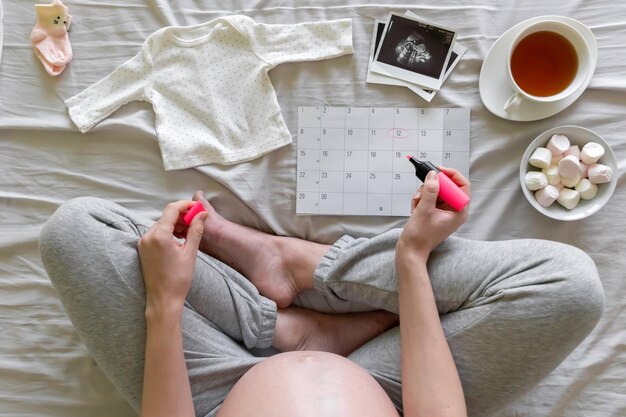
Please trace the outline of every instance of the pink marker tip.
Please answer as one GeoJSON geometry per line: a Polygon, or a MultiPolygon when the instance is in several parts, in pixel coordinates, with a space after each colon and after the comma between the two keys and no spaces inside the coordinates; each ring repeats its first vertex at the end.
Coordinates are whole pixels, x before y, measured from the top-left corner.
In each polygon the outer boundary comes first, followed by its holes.
{"type": "Polygon", "coordinates": [[[413,157],[411,155],[407,155],[406,157],[407,159],[411,159],[413,157]]]}

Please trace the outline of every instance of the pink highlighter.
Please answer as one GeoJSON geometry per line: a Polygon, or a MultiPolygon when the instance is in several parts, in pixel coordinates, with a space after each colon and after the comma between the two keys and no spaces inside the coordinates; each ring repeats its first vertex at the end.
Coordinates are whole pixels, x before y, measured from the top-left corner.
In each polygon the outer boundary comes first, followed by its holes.
{"type": "Polygon", "coordinates": [[[416,170],[416,176],[424,183],[426,176],[429,172],[434,170],[437,174],[439,181],[439,198],[456,210],[461,211],[469,203],[469,198],[458,185],[455,184],[445,173],[441,171],[429,161],[420,161],[416,159],[411,155],[407,155],[407,159],[413,164],[416,170]]]}
{"type": "Polygon", "coordinates": [[[184,223],[188,226],[190,225],[194,217],[201,212],[206,211],[206,210],[200,201],[197,201],[189,210],[184,216],[183,219],[184,223]]]}

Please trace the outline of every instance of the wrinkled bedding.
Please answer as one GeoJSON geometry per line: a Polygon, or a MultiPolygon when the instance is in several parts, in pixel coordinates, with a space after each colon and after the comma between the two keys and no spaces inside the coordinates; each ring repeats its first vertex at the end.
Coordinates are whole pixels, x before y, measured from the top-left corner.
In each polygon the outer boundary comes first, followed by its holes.
{"type": "Polygon", "coordinates": [[[585,250],[596,261],[606,292],[606,312],[596,329],[552,374],[526,396],[502,412],[501,416],[605,417],[626,415],[626,10],[624,2],[604,0],[454,1],[421,2],[312,0],[292,1],[264,0],[192,0],[66,1],[74,18],[70,35],[75,57],[61,77],[49,78],[34,55],[28,37],[34,22],[33,1],[3,0],[0,37],[3,44],[0,70],[0,333],[0,416],[132,416],[132,412],[94,363],[71,325],[42,266],[36,242],[43,223],[59,205],[71,198],[89,195],[108,199],[154,219],[168,201],[189,198],[195,190],[203,190],[224,217],[262,230],[330,243],[344,233],[366,237],[403,224],[403,218],[369,217],[295,216],[295,186],[297,107],[316,105],[340,106],[471,107],[471,176],[473,195],[469,220],[457,234],[471,239],[496,240],[519,238],[542,238],[569,243],[585,250]],[[233,166],[214,165],[178,171],[164,171],[154,129],[154,113],[148,103],[130,103],[86,134],[79,133],[69,118],[63,101],[99,80],[136,53],[146,36],[164,26],[200,23],[227,14],[245,14],[263,23],[291,23],[352,17],[355,54],[325,61],[284,64],[269,72],[294,143],[258,159],[233,166]],[[571,106],[555,116],[535,122],[511,122],[492,115],[480,102],[478,79],[482,61],[499,35],[515,24],[537,15],[567,15],[589,25],[599,44],[597,69],[587,91],[571,106]],[[580,221],[564,223],[544,217],[530,206],[521,192],[518,177],[519,160],[530,141],[549,128],[570,123],[594,130],[609,142],[618,158],[617,189],[611,200],[599,213],[580,221]],[[469,50],[430,105],[405,88],[364,83],[374,20],[383,19],[390,10],[402,13],[408,9],[425,18],[458,29],[458,40],[469,50]]]}

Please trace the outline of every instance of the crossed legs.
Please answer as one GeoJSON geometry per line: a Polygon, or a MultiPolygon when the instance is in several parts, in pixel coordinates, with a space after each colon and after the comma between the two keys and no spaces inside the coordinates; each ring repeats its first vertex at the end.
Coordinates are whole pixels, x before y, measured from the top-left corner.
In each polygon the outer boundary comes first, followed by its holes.
{"type": "MultiPolygon", "coordinates": [[[[234,383],[273,346],[283,350],[320,349],[350,354],[349,358],[371,373],[401,410],[400,360],[397,321],[397,289],[395,271],[395,245],[400,231],[393,230],[371,239],[355,239],[345,236],[330,246],[289,238],[271,236],[234,224],[211,212],[207,224],[202,249],[212,255],[198,254],[196,272],[183,315],[184,349],[197,415],[213,415],[234,383]],[[326,315],[292,307],[292,301],[312,287],[319,296],[336,303],[351,302],[369,305],[372,311],[358,315],[326,315]]],[[[485,416],[520,396],[553,370],[595,325],[603,309],[603,295],[594,264],[586,254],[570,246],[544,241],[479,242],[450,238],[431,255],[428,267],[441,320],[463,384],[470,416],[485,416]]],[[[140,407],[145,341],[145,293],[136,250],[137,240],[152,224],[117,205],[103,200],[84,198],[67,202],[53,215],[42,232],[40,243],[43,263],[76,329],[100,367],[137,411],[140,407]]]]}

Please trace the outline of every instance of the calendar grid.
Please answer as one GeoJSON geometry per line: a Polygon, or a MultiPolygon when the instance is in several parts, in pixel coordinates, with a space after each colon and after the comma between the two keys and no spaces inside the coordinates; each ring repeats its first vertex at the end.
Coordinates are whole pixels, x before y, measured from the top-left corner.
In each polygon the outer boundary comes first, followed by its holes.
{"type": "Polygon", "coordinates": [[[299,107],[298,112],[297,170],[296,214],[323,215],[363,215],[406,216],[410,215],[410,198],[421,183],[415,177],[412,165],[404,159],[409,153],[420,159],[427,159],[438,165],[454,167],[469,177],[469,139],[470,117],[469,109],[457,108],[438,108],[320,107],[299,107]]]}
{"type": "MultiPolygon", "coordinates": [[[[368,128],[367,132],[368,138],[368,149],[370,149],[371,145],[371,136],[372,132],[371,127],[371,115],[368,111],[368,128]]],[[[365,173],[366,178],[367,180],[367,175],[370,171],[370,158],[369,151],[366,151],[366,155],[367,167],[365,173]]],[[[366,195],[369,196],[369,181],[366,181],[366,195]]],[[[365,210],[367,211],[363,214],[367,214],[368,205],[365,205],[365,210]]],[[[374,111],[374,108],[372,108],[372,111],[374,111]]]]}

